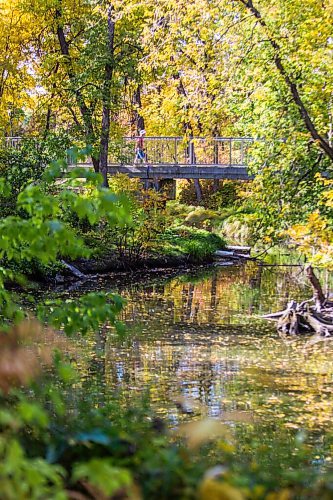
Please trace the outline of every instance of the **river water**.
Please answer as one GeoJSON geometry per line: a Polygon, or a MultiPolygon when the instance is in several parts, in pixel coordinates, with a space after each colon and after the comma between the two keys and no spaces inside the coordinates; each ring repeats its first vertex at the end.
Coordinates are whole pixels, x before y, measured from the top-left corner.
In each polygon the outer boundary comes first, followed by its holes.
{"type": "Polygon", "coordinates": [[[125,406],[137,398],[147,398],[154,410],[172,426],[185,419],[211,417],[228,420],[232,414],[253,418],[260,427],[278,423],[280,429],[292,432],[303,429],[320,440],[330,428],[333,416],[332,394],[333,388],[333,368],[332,364],[333,344],[329,341],[312,343],[309,338],[282,339],[277,335],[274,323],[260,319],[262,314],[283,309],[291,298],[298,300],[309,298],[312,292],[305,282],[300,267],[259,266],[253,262],[238,266],[219,266],[194,270],[173,276],[161,273],[151,273],[145,276],[139,273],[129,278],[125,275],[100,281],[99,288],[118,292],[128,301],[120,317],[126,326],[126,335],[120,339],[107,325],[96,335],[76,340],[80,348],[77,364],[87,387],[101,404],[108,394],[116,394],[125,406]]]}

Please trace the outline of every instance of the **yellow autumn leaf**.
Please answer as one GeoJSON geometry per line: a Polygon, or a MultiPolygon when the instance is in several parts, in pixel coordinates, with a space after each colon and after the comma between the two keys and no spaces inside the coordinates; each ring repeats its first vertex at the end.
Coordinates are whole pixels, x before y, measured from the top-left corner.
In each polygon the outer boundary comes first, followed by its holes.
{"type": "Polygon", "coordinates": [[[292,498],[292,494],[290,490],[286,489],[284,489],[277,492],[274,492],[270,493],[266,496],[266,500],[289,500],[292,498]]]}
{"type": "Polygon", "coordinates": [[[244,500],[245,498],[242,492],[234,487],[224,482],[220,482],[212,479],[204,479],[199,488],[199,496],[198,494],[200,500],[244,500]]]}

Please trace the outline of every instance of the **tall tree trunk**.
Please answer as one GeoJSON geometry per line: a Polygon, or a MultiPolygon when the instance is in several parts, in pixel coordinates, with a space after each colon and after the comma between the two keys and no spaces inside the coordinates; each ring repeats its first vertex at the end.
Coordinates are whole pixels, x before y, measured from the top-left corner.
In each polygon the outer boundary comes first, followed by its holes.
{"type": "Polygon", "coordinates": [[[199,179],[194,179],[194,184],[196,196],[197,202],[201,202],[203,197],[201,184],[199,179]]]}
{"type": "MultiPolygon", "coordinates": [[[[5,85],[9,75],[9,73],[6,69],[6,65],[4,64],[1,72],[0,79],[0,99],[3,97],[5,89],[5,85]]],[[[7,60],[7,55],[10,50],[10,46],[9,42],[10,38],[10,30],[7,35],[5,48],[3,52],[2,57],[7,60]]],[[[13,14],[12,17],[13,19],[13,14]]]]}
{"type": "Polygon", "coordinates": [[[100,145],[100,169],[103,176],[103,186],[108,188],[107,168],[108,170],[108,156],[109,146],[110,124],[111,102],[111,87],[114,64],[114,43],[115,23],[113,19],[113,8],[110,4],[108,8],[107,29],[108,33],[107,50],[107,58],[105,66],[102,102],[103,102],[102,113],[102,125],[100,145]]]}
{"type": "Polygon", "coordinates": [[[44,141],[46,139],[49,133],[50,129],[51,120],[52,112],[51,105],[48,105],[47,110],[46,120],[44,132],[43,137],[44,141]]]}
{"type": "MultiPolygon", "coordinates": [[[[52,88],[50,103],[47,108],[47,112],[45,126],[43,137],[44,141],[45,140],[49,134],[51,126],[52,111],[52,107],[51,104],[54,97],[56,93],[56,85],[57,84],[53,83],[52,88]]],[[[59,67],[59,62],[57,62],[54,68],[53,72],[54,76],[58,71],[59,67]]]]}
{"type": "Polygon", "coordinates": [[[143,116],[141,115],[140,110],[142,108],[141,95],[141,85],[138,85],[134,93],[133,98],[133,103],[135,107],[134,116],[133,122],[134,122],[136,129],[137,134],[139,134],[140,130],[144,130],[145,129],[145,125],[143,116]]]}
{"type": "MultiPolygon", "coordinates": [[[[93,111],[86,103],[80,89],[76,88],[75,75],[72,60],[69,49],[69,44],[66,38],[63,26],[61,20],[62,14],[59,8],[55,12],[55,16],[57,35],[61,53],[64,57],[65,64],[67,75],[71,84],[73,93],[77,104],[80,111],[84,127],[85,136],[87,145],[93,145],[96,140],[96,136],[93,124],[93,111]]],[[[95,153],[92,157],[93,166],[95,171],[99,173],[99,155],[95,153]]]]}
{"type": "MultiPolygon", "coordinates": [[[[183,82],[179,73],[175,73],[173,76],[174,79],[179,81],[177,88],[178,94],[182,95],[183,97],[187,98],[186,91],[183,82]]],[[[202,190],[201,186],[200,179],[193,179],[197,202],[202,202],[202,190]]],[[[185,119],[183,122],[183,127],[185,135],[189,135],[191,140],[193,137],[193,129],[191,124],[189,120],[185,119]]],[[[195,161],[195,153],[189,146],[188,150],[188,154],[192,163],[196,162],[195,161]]],[[[192,107],[188,103],[188,108],[192,107]]]]}
{"type": "Polygon", "coordinates": [[[329,158],[333,161],[333,147],[319,133],[302,99],[298,88],[292,77],[288,72],[283,63],[281,49],[279,45],[271,34],[266,22],[257,8],[253,4],[253,0],[239,0],[254,16],[265,31],[267,33],[269,42],[274,51],[274,62],[278,71],[283,78],[292,96],[294,103],[298,109],[304,124],[314,141],[318,143],[320,147],[329,158]]]}

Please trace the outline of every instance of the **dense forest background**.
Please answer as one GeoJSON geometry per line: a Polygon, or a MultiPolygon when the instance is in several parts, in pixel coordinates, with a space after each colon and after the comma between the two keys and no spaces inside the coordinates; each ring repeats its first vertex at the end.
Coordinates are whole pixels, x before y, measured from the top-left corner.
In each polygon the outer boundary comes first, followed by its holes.
{"type": "Polygon", "coordinates": [[[246,222],[254,226],[257,236],[269,243],[286,233],[300,245],[309,231],[324,245],[321,229],[330,225],[330,181],[322,178],[330,170],[333,158],[332,141],[332,1],[294,1],[196,0],[190,3],[179,1],[138,2],[128,1],[103,2],[83,1],[22,1],[11,0],[2,3],[1,30],[0,128],[2,135],[43,138],[41,148],[47,148],[52,141],[64,147],[67,143],[88,144],[93,148],[92,157],[96,172],[102,172],[107,185],[106,165],[109,150],[117,150],[121,136],[134,135],[144,127],[149,135],[209,136],[243,136],[263,139],[252,148],[250,169],[257,177],[246,197],[247,213],[246,222]]]}
{"type": "MultiPolygon", "coordinates": [[[[304,498],[332,499],[331,368],[329,345],[333,324],[326,318],[316,339],[305,345],[303,338],[281,339],[268,327],[262,328],[253,313],[263,302],[284,306],[292,291],[307,315],[309,310],[303,288],[298,286],[300,260],[325,268],[327,290],[333,262],[333,29],[333,0],[0,0],[0,495],[4,500],[53,499],[91,500],[118,499],[286,500],[304,498]],[[182,182],[175,200],[124,175],[108,176],[107,167],[110,153],[121,161],[124,135],[134,137],[143,129],[151,136],[181,136],[185,142],[200,137],[252,137],[249,153],[250,181],[182,182]],[[155,388],[148,385],[154,351],[160,370],[163,351],[172,362],[182,349],[191,369],[179,373],[200,371],[201,391],[193,408],[183,396],[174,401],[173,421],[156,415],[150,405],[155,388]],[[227,243],[253,246],[258,258],[276,245],[292,246],[298,262],[286,264],[285,281],[266,278],[276,263],[251,262],[235,272],[212,269],[186,274],[193,266],[210,264],[219,251],[224,254],[227,243]],[[136,294],[127,293],[130,306],[105,285],[105,273],[121,270],[121,282],[126,272],[140,269],[143,282],[146,270],[164,267],[176,275],[182,265],[185,274],[165,286],[157,280],[136,294]],[[205,418],[203,397],[211,391],[204,376],[205,366],[219,378],[215,396],[230,409],[222,418],[205,418]],[[130,356],[142,352],[147,384],[138,398],[117,361],[127,359],[134,372],[140,364],[130,356]],[[68,157],[76,165],[90,156],[94,169],[68,168],[68,157]],[[120,377],[126,389],[109,385],[112,374],[120,377]],[[120,320],[121,316],[134,327],[131,335],[120,320]],[[201,346],[210,349],[207,363],[201,353],[201,346]],[[167,350],[159,336],[167,328],[167,350]],[[229,316],[238,320],[230,326],[229,316]]],[[[297,319],[297,302],[287,313],[297,319]]],[[[164,382],[174,397],[174,380],[164,382]]],[[[323,292],[320,303],[331,306],[323,292]]]]}

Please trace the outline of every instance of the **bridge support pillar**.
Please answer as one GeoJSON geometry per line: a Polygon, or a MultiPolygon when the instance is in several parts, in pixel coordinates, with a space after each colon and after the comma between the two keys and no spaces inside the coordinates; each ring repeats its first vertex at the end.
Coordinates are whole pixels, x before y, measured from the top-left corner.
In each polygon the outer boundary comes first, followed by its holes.
{"type": "Polygon", "coordinates": [[[172,200],[176,199],[176,180],[174,179],[160,179],[159,184],[159,191],[163,193],[167,196],[168,199],[172,200]]]}
{"type": "Polygon", "coordinates": [[[176,179],[161,178],[163,179],[141,179],[144,189],[152,189],[158,192],[165,194],[168,199],[176,199],[176,179]]]}
{"type": "Polygon", "coordinates": [[[197,202],[201,202],[202,200],[203,195],[202,194],[202,190],[200,182],[200,179],[194,179],[194,185],[196,196],[197,202]]]}

